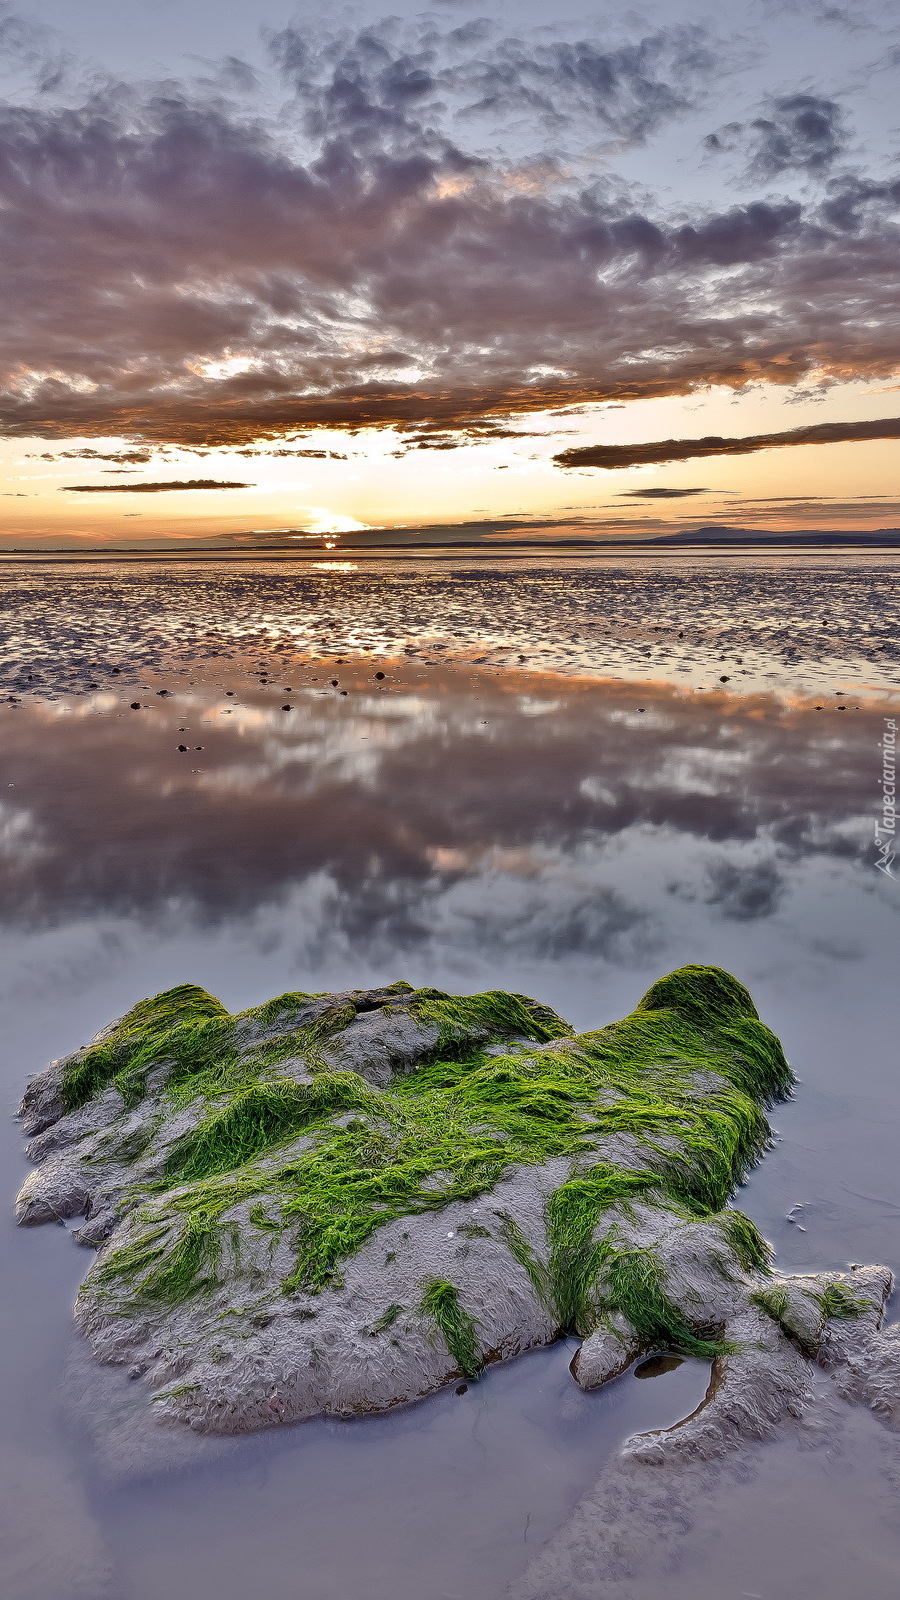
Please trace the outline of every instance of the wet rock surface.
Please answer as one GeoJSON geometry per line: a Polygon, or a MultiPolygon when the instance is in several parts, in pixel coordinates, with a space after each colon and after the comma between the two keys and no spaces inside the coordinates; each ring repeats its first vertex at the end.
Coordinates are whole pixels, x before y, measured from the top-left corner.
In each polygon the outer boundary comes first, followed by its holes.
{"type": "Polygon", "coordinates": [[[893,1424],[900,1413],[900,1338],[880,1328],[893,1277],[881,1266],[792,1277],[773,1272],[768,1249],[751,1222],[726,1201],[771,1138],[763,1109],[790,1093],[793,1080],[777,1040],[758,1018],[747,991],[719,968],[686,967],[655,983],[631,1017],[580,1036],[539,1002],[500,992],[464,997],[404,985],[326,995],[288,994],[237,1016],[189,984],[144,1002],[30,1082],[20,1108],[35,1165],[16,1203],[20,1224],[84,1217],[74,1238],[99,1250],[77,1297],[76,1320],[99,1358],[146,1382],[154,1420],[227,1435],[324,1414],[344,1416],[388,1409],[449,1383],[473,1382],[485,1366],[574,1331],[584,1340],[571,1366],[580,1385],[595,1388],[646,1355],[671,1351],[713,1361],[707,1401],[678,1427],[628,1440],[625,1455],[649,1466],[716,1457],[804,1413],[821,1369],[847,1398],[862,1400],[893,1424]]]}

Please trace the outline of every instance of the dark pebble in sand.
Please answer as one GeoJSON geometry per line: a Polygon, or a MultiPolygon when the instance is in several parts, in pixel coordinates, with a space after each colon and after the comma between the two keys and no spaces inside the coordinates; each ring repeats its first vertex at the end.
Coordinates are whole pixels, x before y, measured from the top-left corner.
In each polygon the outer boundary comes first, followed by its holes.
{"type": "Polygon", "coordinates": [[[338,686],[339,680],[333,679],[335,680],[331,680],[331,685],[335,687],[337,687],[338,686]]]}
{"type": "Polygon", "coordinates": [[[290,711],[292,708],[290,704],[285,704],[281,706],[282,711],[290,711]]]}
{"type": "Polygon", "coordinates": [[[142,708],[140,702],[132,702],[130,705],[130,709],[137,710],[142,708]]]}
{"type": "Polygon", "coordinates": [[[204,747],[200,746],[196,747],[194,747],[196,751],[202,751],[204,747]]]}
{"type": "Polygon", "coordinates": [[[99,688],[99,684],[91,682],[86,686],[90,690],[95,690],[99,688]]]}
{"type": "Polygon", "coordinates": [[[187,753],[188,747],[182,744],[177,745],[177,750],[182,753],[187,753]]]}
{"type": "Polygon", "coordinates": [[[726,683],[730,680],[728,675],[722,675],[719,682],[726,683]]]}
{"type": "Polygon", "coordinates": [[[170,691],[163,689],[156,692],[159,697],[165,697],[170,695],[170,691]]]}
{"type": "Polygon", "coordinates": [[[342,696],[346,696],[348,693],[348,691],[342,690],[340,692],[342,696]]]}
{"type": "Polygon", "coordinates": [[[462,1383],[456,1386],[455,1393],[458,1395],[462,1395],[468,1392],[468,1384],[462,1383]]]}
{"type": "Polygon", "coordinates": [[[640,714],[644,714],[645,710],[645,708],[638,708],[638,710],[640,714]]]}
{"type": "Polygon", "coordinates": [[[375,679],[379,681],[384,680],[385,676],[383,672],[379,671],[374,674],[375,679]]]}

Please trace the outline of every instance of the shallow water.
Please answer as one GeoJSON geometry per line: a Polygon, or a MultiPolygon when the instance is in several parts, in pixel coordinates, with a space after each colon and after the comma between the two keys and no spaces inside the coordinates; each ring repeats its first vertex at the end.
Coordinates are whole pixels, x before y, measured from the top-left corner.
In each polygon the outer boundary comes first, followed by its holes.
{"type": "MultiPolygon", "coordinates": [[[[689,614],[745,657],[746,679],[705,653],[639,656],[674,593],[671,561],[618,580],[573,562],[571,582],[498,563],[496,573],[449,561],[415,569],[398,598],[396,563],[376,574],[198,571],[141,578],[99,566],[73,583],[31,565],[5,603],[29,647],[10,646],[10,704],[0,706],[0,922],[3,1098],[11,1112],[26,1077],[144,995],[188,979],[205,985],[236,1010],[282,991],[409,980],[458,990],[505,986],[540,996],[583,1029],[626,1013],[655,976],[685,961],[716,961],[738,974],[783,1040],[802,1086],[774,1118],[781,1138],[738,1198],[776,1245],[780,1265],[804,1270],[880,1259],[900,1271],[896,1001],[899,884],[875,868],[883,717],[897,714],[896,669],[860,643],[860,621],[896,650],[895,564],[877,561],[700,564],[689,614]],[[827,660],[798,645],[814,598],[839,618],[827,660]]],[[[70,1302],[87,1260],[61,1227],[30,1231],[2,1231],[0,1457],[10,1521],[4,1593],[11,1600],[238,1600],[257,1592],[268,1600],[496,1600],[592,1484],[617,1442],[635,1429],[671,1424],[698,1403],[707,1379],[698,1363],[584,1396],[569,1378],[563,1344],[495,1371],[461,1397],[451,1390],[398,1415],[348,1424],[320,1423],[199,1450],[191,1465],[123,1462],[91,1444],[93,1418],[63,1403],[79,1383],[70,1302]]],[[[648,1531],[654,1570],[602,1592],[630,1600],[809,1591],[826,1600],[848,1593],[847,1543],[856,1543],[853,1592],[877,1600],[900,1565],[900,1540],[879,1425],[853,1412],[842,1447],[820,1452],[775,1442],[717,1512],[717,1530],[668,1568],[648,1531]]],[[[11,1197],[25,1168],[16,1124],[2,1132],[3,1189],[11,1197]]]]}

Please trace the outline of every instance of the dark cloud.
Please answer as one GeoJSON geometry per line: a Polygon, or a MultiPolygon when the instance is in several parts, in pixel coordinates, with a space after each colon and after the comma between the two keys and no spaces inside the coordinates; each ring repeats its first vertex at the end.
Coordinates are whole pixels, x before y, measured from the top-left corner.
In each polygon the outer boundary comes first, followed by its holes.
{"type": "Polygon", "coordinates": [[[148,464],[151,459],[150,452],[135,450],[107,453],[88,448],[82,449],[43,454],[41,459],[52,461],[70,459],[89,459],[106,462],[129,465],[148,464]]]}
{"type": "Polygon", "coordinates": [[[819,211],[771,199],[676,214],[613,179],[578,184],[555,158],[488,160],[479,144],[480,115],[491,125],[507,114],[543,128],[582,117],[608,138],[634,143],[680,112],[713,71],[702,35],[674,30],[612,49],[590,41],[507,40],[476,26],[441,32],[429,23],[410,36],[398,23],[313,48],[295,29],[274,36],[273,49],[295,96],[283,119],[267,122],[258,102],[172,84],[157,92],[95,88],[81,105],[8,105],[0,111],[0,423],[11,436],[108,436],[200,446],[249,443],[319,426],[463,429],[540,410],[691,392],[712,384],[793,383],[811,371],[840,378],[890,373],[900,361],[895,285],[900,185],[849,177],[829,184],[819,211]]]}
{"type": "Polygon", "coordinates": [[[125,485],[69,485],[62,488],[59,492],[100,493],[152,493],[172,491],[199,490],[244,489],[253,486],[242,482],[229,482],[207,479],[193,479],[148,483],[144,482],[125,485]]]}
{"type": "Polygon", "coordinates": [[[390,137],[412,138],[421,149],[423,134],[434,149],[453,147],[455,124],[472,127],[485,118],[493,145],[498,129],[512,118],[521,137],[523,114],[529,128],[556,133],[572,124],[587,123],[595,137],[599,129],[619,142],[639,143],[660,125],[691,107],[718,65],[708,30],[696,25],[676,24],[615,45],[596,38],[550,39],[545,30],[522,37],[505,36],[498,25],[484,18],[458,28],[440,29],[434,22],[391,19],[371,24],[358,33],[316,38],[294,26],[269,34],[272,56],[303,105],[307,130],[316,138],[349,132],[357,147],[390,137]]]}
{"type": "Polygon", "coordinates": [[[792,170],[820,176],[827,171],[846,147],[848,137],[843,111],[836,101],[820,96],[798,93],[777,98],[770,103],[769,115],[756,118],[747,123],[731,122],[705,139],[705,147],[712,152],[740,149],[747,154],[749,177],[764,181],[792,170]]]}
{"type": "Polygon", "coordinates": [[[261,449],[250,447],[244,447],[233,452],[242,458],[263,456],[268,457],[279,457],[348,460],[347,456],[338,452],[322,449],[308,448],[279,448],[261,449]]]}
{"type": "Polygon", "coordinates": [[[725,858],[708,865],[709,890],[706,902],[716,906],[722,915],[730,920],[745,921],[771,916],[778,908],[787,888],[787,877],[771,861],[742,866],[725,858]]]}
{"type": "Polygon", "coordinates": [[[887,418],[875,421],[813,424],[790,430],[734,438],[711,436],[685,440],[668,440],[628,445],[596,445],[565,450],[554,457],[555,464],[565,468],[599,467],[609,470],[636,465],[664,463],[701,457],[741,455],[768,449],[792,446],[900,438],[900,418],[887,418]]]}
{"type": "Polygon", "coordinates": [[[675,488],[657,487],[622,491],[622,496],[646,499],[660,499],[679,498],[709,492],[708,490],[702,487],[684,488],[675,488]]]}

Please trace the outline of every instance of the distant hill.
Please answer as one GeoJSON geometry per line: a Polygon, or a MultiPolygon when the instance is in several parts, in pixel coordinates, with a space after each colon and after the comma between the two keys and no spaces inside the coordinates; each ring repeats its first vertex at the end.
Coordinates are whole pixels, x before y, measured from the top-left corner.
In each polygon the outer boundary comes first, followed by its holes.
{"type": "Polygon", "coordinates": [[[646,545],[746,544],[759,545],[823,546],[832,545],[881,547],[900,546],[900,529],[892,528],[852,532],[846,531],[818,530],[775,533],[713,525],[709,525],[694,530],[659,536],[634,542],[646,545]]]}

